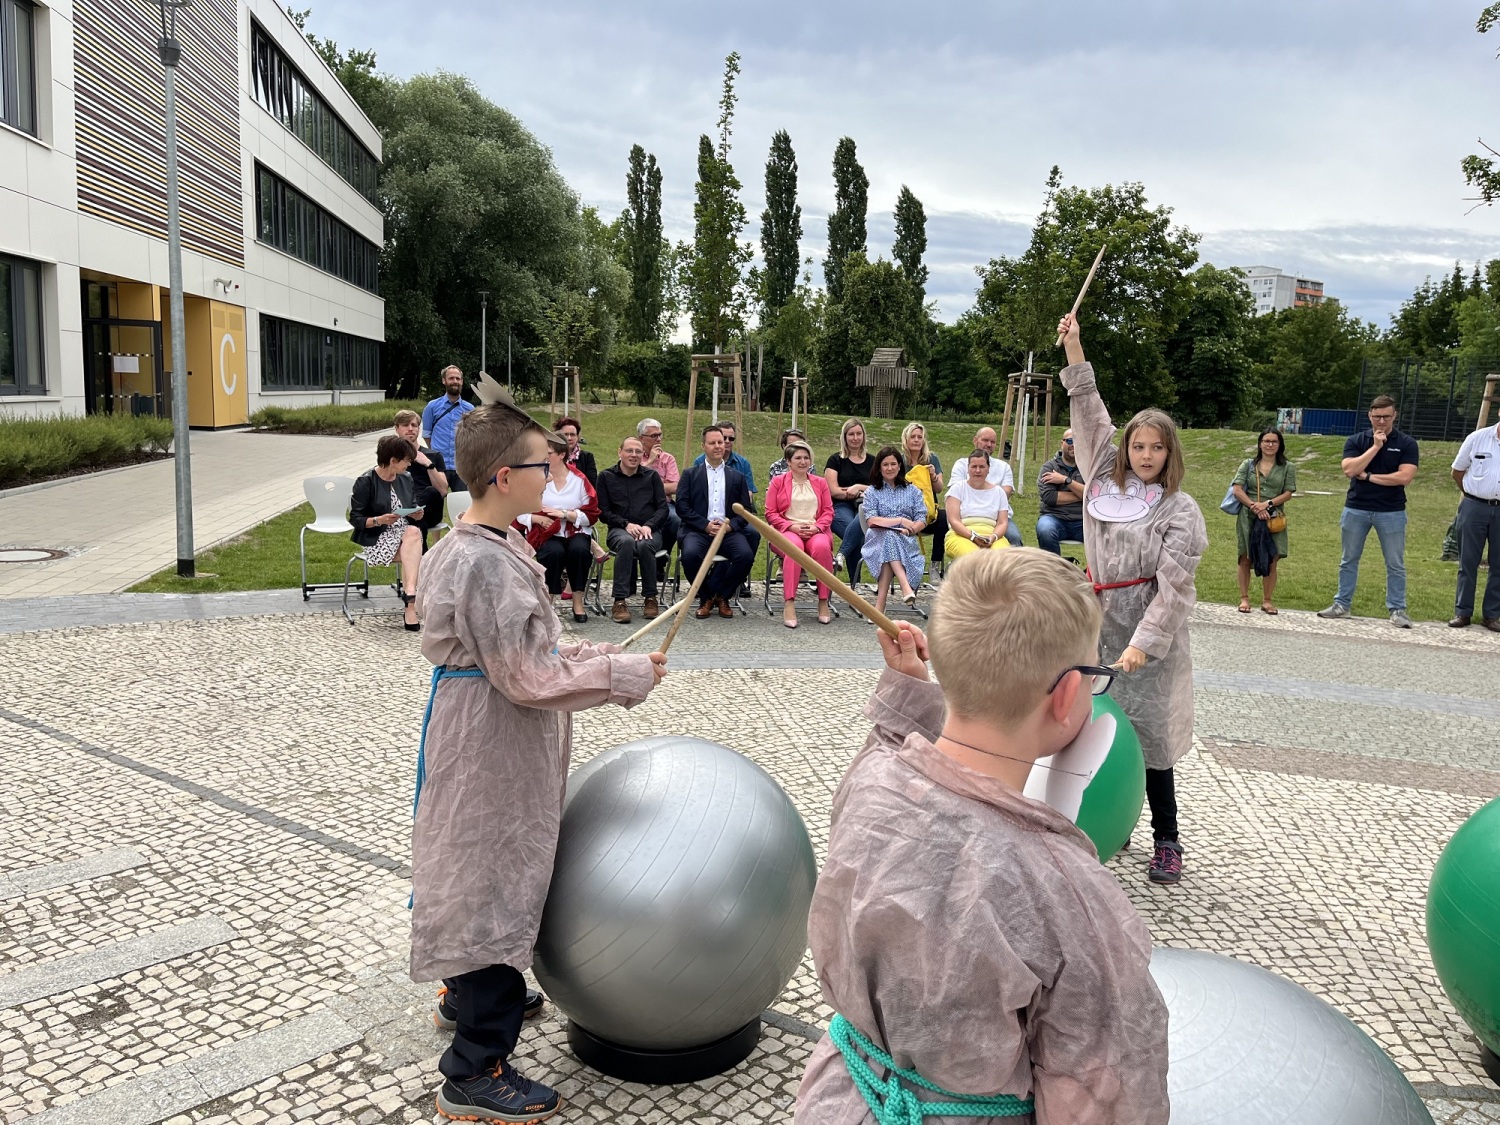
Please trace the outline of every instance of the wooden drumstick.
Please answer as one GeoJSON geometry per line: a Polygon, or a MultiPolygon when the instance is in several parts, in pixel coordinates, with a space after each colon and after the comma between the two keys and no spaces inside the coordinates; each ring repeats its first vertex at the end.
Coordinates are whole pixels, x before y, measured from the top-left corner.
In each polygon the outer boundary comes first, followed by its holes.
{"type": "MultiPolygon", "coordinates": [[[[672,616],[673,620],[672,626],[662,643],[658,651],[664,654],[668,651],[712,565],[712,561],[723,539],[730,527],[730,522],[726,517],[710,544],[701,566],[680,606],[672,616]]],[[[637,635],[645,633],[648,629],[641,629],[637,635]]],[[[635,638],[628,638],[626,644],[635,638]]]]}
{"type": "Polygon", "coordinates": [[[900,637],[897,624],[808,554],[798,545],[767,522],[737,503],[733,510],[747,520],[785,555],[794,559],[819,581],[831,588],[858,612],[867,617],[894,639],[900,637]]]}
{"type": "MultiPolygon", "coordinates": [[[[1079,309],[1105,253],[1105,246],[1101,245],[1095,260],[1088,273],[1068,316],[1076,316],[1079,309]]],[[[1055,346],[1061,346],[1064,338],[1063,334],[1059,333],[1055,346]]]]}

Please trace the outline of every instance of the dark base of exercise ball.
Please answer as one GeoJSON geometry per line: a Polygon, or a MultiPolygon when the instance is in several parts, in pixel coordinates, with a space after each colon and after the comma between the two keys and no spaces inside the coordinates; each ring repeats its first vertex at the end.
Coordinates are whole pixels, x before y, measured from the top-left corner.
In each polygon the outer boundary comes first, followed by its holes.
{"type": "Polygon", "coordinates": [[[1486,1045],[1481,1042],[1480,1047],[1482,1064],[1487,1074],[1496,1084],[1500,1086],[1500,1057],[1486,1045]]]}
{"type": "Polygon", "coordinates": [[[757,1017],[732,1034],[710,1044],[681,1050],[663,1051],[627,1047],[602,1039],[570,1020],[568,1024],[568,1037],[571,1048],[581,1061],[609,1076],[644,1085],[663,1085],[693,1082],[723,1073],[746,1059],[755,1049],[761,1033],[761,1019],[757,1017]]]}

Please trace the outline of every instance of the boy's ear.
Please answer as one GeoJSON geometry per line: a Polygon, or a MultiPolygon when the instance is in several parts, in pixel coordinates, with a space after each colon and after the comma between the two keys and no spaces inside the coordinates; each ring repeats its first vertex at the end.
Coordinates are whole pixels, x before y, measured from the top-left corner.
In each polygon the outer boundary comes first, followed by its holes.
{"type": "Polygon", "coordinates": [[[1065,723],[1076,702],[1083,680],[1082,674],[1075,671],[1069,671],[1049,697],[1052,718],[1059,723],[1065,723]]]}

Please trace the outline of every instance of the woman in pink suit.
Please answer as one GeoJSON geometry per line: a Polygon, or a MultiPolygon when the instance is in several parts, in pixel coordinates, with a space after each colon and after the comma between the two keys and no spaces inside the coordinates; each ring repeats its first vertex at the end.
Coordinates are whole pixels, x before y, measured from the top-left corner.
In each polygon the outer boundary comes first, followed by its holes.
{"type": "MultiPolygon", "coordinates": [[[[833,519],[832,496],[826,480],[810,473],[813,462],[812,450],[808,444],[800,440],[787,443],[784,453],[790,470],[773,478],[769,484],[765,502],[767,520],[778,530],[803,547],[810,556],[827,568],[832,569],[832,546],[831,527],[833,519]]],[[[796,593],[801,576],[801,566],[791,558],[785,558],[783,571],[784,623],[789,629],[798,626],[795,602],[796,593]]],[[[817,587],[819,624],[830,624],[829,588],[820,583],[817,587]]]]}

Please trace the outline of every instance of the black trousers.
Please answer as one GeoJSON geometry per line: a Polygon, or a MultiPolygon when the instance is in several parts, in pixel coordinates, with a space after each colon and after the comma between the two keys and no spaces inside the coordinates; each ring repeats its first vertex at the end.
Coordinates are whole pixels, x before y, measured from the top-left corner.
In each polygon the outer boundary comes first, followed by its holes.
{"type": "Polygon", "coordinates": [[[444,981],[457,1012],[457,1026],[452,1043],[439,1061],[439,1070],[445,1077],[462,1081],[489,1072],[509,1057],[516,1045],[523,1024],[526,986],[522,973],[506,965],[494,965],[444,981]]]}
{"type": "Polygon", "coordinates": [[[548,591],[554,596],[561,594],[563,587],[563,575],[565,570],[572,592],[580,594],[584,592],[592,559],[590,547],[591,536],[581,533],[564,538],[554,535],[545,540],[536,553],[537,562],[545,567],[545,578],[548,591]]]}
{"type": "Polygon", "coordinates": [[[933,536],[931,556],[933,573],[944,557],[945,541],[949,527],[945,509],[941,500],[935,518],[924,527],[922,534],[929,534],[933,536]]]}
{"type": "Polygon", "coordinates": [[[449,485],[450,492],[465,492],[469,491],[468,485],[461,479],[456,470],[452,465],[452,461],[448,460],[449,467],[446,471],[445,475],[449,485]]]}
{"type": "MultiPolygon", "coordinates": [[[[744,533],[730,529],[720,543],[719,552],[727,561],[714,566],[700,588],[700,602],[718,597],[731,598],[737,596],[740,587],[750,573],[755,557],[755,548],[744,533]]],[[[710,535],[684,527],[679,545],[679,552],[685,574],[692,580],[705,561],[711,540],[710,535]]]]}
{"type": "Polygon", "coordinates": [[[624,529],[610,528],[607,537],[608,549],[615,554],[612,592],[615,600],[624,600],[634,594],[635,572],[639,568],[642,597],[656,598],[658,581],[656,551],[663,549],[659,533],[646,540],[637,540],[624,529]]]}
{"type": "Polygon", "coordinates": [[[1153,842],[1162,840],[1178,842],[1178,826],[1174,771],[1170,768],[1159,770],[1146,768],[1146,794],[1151,816],[1153,842]]]}

